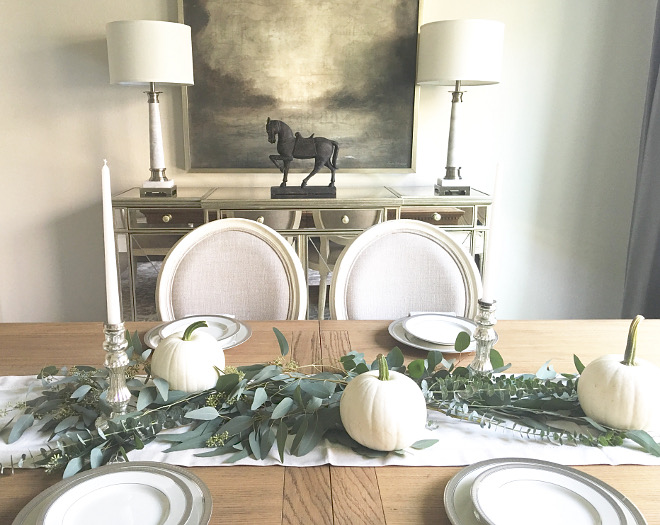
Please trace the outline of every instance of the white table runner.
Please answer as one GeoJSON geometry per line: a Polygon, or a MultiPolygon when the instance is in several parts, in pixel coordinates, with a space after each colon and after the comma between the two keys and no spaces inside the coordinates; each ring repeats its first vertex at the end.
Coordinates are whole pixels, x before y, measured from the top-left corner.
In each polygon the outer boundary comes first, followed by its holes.
{"type": "MultiPolygon", "coordinates": [[[[424,450],[411,450],[403,456],[393,454],[380,458],[365,458],[342,446],[325,441],[304,457],[285,455],[284,465],[305,467],[329,464],[337,466],[376,466],[393,465],[416,466],[458,466],[469,465],[482,460],[504,457],[517,457],[547,460],[566,465],[580,465],[599,464],[616,465],[623,464],[660,465],[660,459],[642,451],[635,443],[627,440],[624,446],[599,448],[590,446],[556,445],[533,438],[522,437],[519,433],[499,428],[482,428],[475,424],[465,423],[440,414],[429,411],[429,427],[419,439],[439,439],[438,443],[424,450]]],[[[184,466],[215,466],[230,465],[224,461],[229,456],[195,457],[195,453],[206,452],[211,449],[202,449],[173,452],[163,452],[172,444],[156,440],[140,450],[130,451],[128,458],[135,461],[157,461],[184,466]]],[[[24,454],[37,453],[45,444],[46,437],[34,427],[27,430],[19,440],[11,445],[7,445],[8,429],[0,433],[0,465],[6,469],[24,454]]],[[[27,399],[29,385],[35,380],[35,376],[0,376],[0,412],[10,405],[27,399]]],[[[244,458],[231,465],[281,465],[277,450],[274,446],[268,457],[262,460],[244,458]]],[[[0,417],[0,428],[4,427],[17,411],[0,417]]],[[[31,397],[35,396],[42,390],[37,387],[31,397]]]]}

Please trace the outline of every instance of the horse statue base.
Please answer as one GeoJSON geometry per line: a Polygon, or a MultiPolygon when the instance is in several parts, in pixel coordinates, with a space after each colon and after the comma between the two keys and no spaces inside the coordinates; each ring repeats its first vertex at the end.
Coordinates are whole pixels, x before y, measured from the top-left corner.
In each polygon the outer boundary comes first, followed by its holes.
{"type": "Polygon", "coordinates": [[[271,199],[278,199],[313,198],[336,198],[336,186],[306,186],[302,187],[296,186],[271,186],[271,199]]]}

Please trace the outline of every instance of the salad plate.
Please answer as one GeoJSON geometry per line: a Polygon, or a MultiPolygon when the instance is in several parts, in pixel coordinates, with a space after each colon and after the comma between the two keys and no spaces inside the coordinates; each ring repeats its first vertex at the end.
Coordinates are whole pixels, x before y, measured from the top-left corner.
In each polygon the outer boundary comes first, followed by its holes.
{"type": "Polygon", "coordinates": [[[472,340],[474,332],[476,326],[474,322],[467,319],[449,315],[433,313],[424,313],[426,314],[413,315],[403,320],[402,324],[405,331],[414,337],[437,345],[446,345],[453,346],[459,333],[466,332],[470,334],[472,340]]]}
{"type": "Polygon", "coordinates": [[[200,330],[209,330],[218,340],[222,349],[225,350],[235,347],[248,340],[251,335],[251,329],[244,323],[228,316],[210,315],[212,316],[191,316],[179,319],[174,321],[163,323],[152,328],[145,333],[144,340],[145,344],[151,348],[155,349],[159,342],[165,337],[178,332],[183,332],[191,323],[199,321],[206,321],[210,328],[201,327],[200,330]]]}
{"type": "Polygon", "coordinates": [[[634,504],[611,486],[578,470],[551,462],[522,458],[500,458],[476,463],[461,470],[447,484],[444,495],[445,509],[452,525],[468,525],[499,524],[513,525],[530,522],[530,515],[534,524],[558,523],[570,515],[570,522],[575,525],[596,523],[622,525],[647,525],[646,521],[634,504]],[[549,502],[557,512],[540,512],[539,509],[548,508],[549,502]]]}
{"type": "Polygon", "coordinates": [[[207,486],[195,475],[183,468],[156,462],[128,462],[108,465],[84,472],[59,482],[32,499],[15,518],[13,525],[37,525],[93,523],[99,525],[130,522],[138,517],[140,523],[150,523],[186,525],[208,525],[212,511],[212,498],[207,486]],[[110,506],[107,502],[119,502],[123,505],[110,506]]]}
{"type": "MultiPolygon", "coordinates": [[[[389,325],[388,330],[391,336],[398,341],[409,346],[422,350],[431,351],[436,350],[448,354],[458,354],[454,347],[454,342],[447,345],[439,345],[416,337],[405,330],[403,323],[410,317],[405,317],[394,321],[389,325]]],[[[465,323],[466,330],[472,337],[476,328],[476,324],[468,319],[455,317],[465,323]]],[[[461,353],[475,352],[476,348],[476,342],[472,340],[469,347],[461,353]]]]}

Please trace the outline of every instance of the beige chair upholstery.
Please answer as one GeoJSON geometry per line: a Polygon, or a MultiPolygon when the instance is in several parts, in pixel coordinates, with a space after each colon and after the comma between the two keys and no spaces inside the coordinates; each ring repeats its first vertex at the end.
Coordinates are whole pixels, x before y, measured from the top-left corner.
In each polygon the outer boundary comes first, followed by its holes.
{"type": "MultiPolygon", "coordinates": [[[[310,239],[308,249],[308,268],[318,271],[320,275],[318,302],[318,319],[323,318],[327,293],[328,279],[341,253],[355,238],[355,236],[326,235],[310,239]]],[[[382,221],[382,210],[336,210],[329,209],[325,210],[315,210],[312,215],[316,229],[321,230],[344,230],[353,229],[364,230],[382,221]]]]}
{"type": "Polygon", "coordinates": [[[158,277],[156,296],[158,312],[162,320],[168,321],[191,315],[229,314],[243,320],[266,320],[305,319],[307,306],[306,281],[301,262],[290,244],[279,234],[269,227],[252,220],[240,218],[228,218],[207,223],[192,231],[178,241],[165,258],[158,277]]]}
{"type": "Polygon", "coordinates": [[[481,283],[478,270],[470,255],[444,232],[436,227],[420,221],[403,219],[380,223],[363,232],[342,254],[336,264],[330,291],[330,309],[332,319],[398,319],[416,311],[453,312],[460,316],[472,318],[476,312],[478,299],[481,294],[481,283]]]}

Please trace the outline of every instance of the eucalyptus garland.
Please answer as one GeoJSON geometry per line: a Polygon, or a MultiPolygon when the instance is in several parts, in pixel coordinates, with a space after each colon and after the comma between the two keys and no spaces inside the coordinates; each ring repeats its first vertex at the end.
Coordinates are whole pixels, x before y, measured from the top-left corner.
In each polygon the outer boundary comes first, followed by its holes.
{"type": "MultiPolygon", "coordinates": [[[[23,413],[9,422],[9,443],[17,442],[28,428],[39,422],[39,431],[48,435],[49,445],[32,458],[35,465],[52,472],[63,471],[64,477],[114,461],[127,460],[128,451],[141,448],[155,439],[169,443],[166,452],[195,449],[209,449],[194,455],[201,457],[224,456],[223,461],[230,463],[249,456],[258,460],[266,457],[275,445],[282,463],[286,452],[295,456],[305,456],[324,439],[344,445],[365,456],[378,457],[389,453],[367,449],[350,438],[341,424],[339,404],[344,387],[354,377],[378,366],[376,362],[366,363],[363,354],[353,351],[339,359],[342,367],[330,372],[327,365],[303,366],[285,358],[290,348],[283,334],[274,327],[281,354],[271,362],[223,369],[214,388],[192,394],[169,389],[166,380],[150,377],[149,363],[150,349],[144,350],[137,333],[128,333],[130,365],[127,369],[127,385],[137,400],[134,409],[125,415],[109,419],[106,426],[97,429],[97,418],[111,415],[104,399],[108,384],[108,370],[76,365],[70,369],[48,366],[39,373],[43,389],[39,396],[17,407],[23,413]],[[183,433],[162,432],[177,427],[187,427],[183,433]]],[[[660,457],[660,445],[645,431],[623,431],[605,427],[585,416],[577,398],[577,382],[583,366],[575,357],[577,375],[557,374],[547,362],[536,374],[515,375],[503,374],[509,367],[494,349],[491,354],[492,373],[476,374],[447,360],[437,351],[429,352],[426,359],[417,359],[405,366],[403,353],[396,347],[387,354],[388,368],[404,373],[417,382],[426,398],[428,408],[483,427],[501,427],[517,431],[523,436],[564,444],[599,446],[621,445],[626,437],[639,444],[644,451],[660,457]]],[[[438,440],[422,440],[411,446],[420,449],[433,445],[438,440]]],[[[457,339],[457,349],[465,346],[457,339]]]]}

